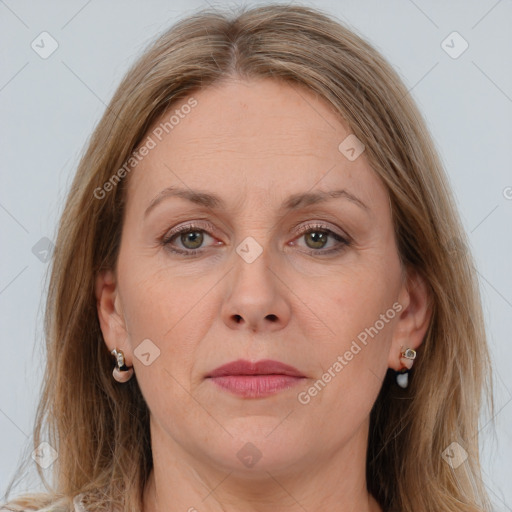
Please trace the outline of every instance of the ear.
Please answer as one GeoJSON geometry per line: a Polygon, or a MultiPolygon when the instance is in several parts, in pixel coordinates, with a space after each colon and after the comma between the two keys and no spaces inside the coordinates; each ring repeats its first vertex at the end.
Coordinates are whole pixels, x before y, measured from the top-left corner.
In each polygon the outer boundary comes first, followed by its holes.
{"type": "Polygon", "coordinates": [[[403,366],[400,361],[402,347],[417,350],[421,344],[428,328],[432,314],[430,290],[424,278],[414,269],[408,269],[406,273],[400,293],[398,302],[403,308],[395,325],[388,360],[388,366],[398,372],[403,366]]]}
{"type": "Polygon", "coordinates": [[[128,342],[128,334],[124,318],[115,275],[112,270],[101,271],[96,278],[95,285],[95,293],[97,304],[97,309],[99,321],[104,340],[110,353],[115,348],[122,350],[125,356],[126,365],[131,366],[131,353],[130,346],[128,342]]]}

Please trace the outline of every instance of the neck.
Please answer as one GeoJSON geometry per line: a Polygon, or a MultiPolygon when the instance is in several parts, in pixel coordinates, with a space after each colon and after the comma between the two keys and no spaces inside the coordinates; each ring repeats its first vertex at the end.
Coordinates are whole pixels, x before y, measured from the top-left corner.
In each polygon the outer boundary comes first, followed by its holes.
{"type": "Polygon", "coordinates": [[[367,491],[365,470],[368,424],[335,453],[312,456],[299,467],[268,468],[262,467],[248,476],[233,470],[224,470],[193,456],[177,444],[169,441],[169,436],[152,423],[151,434],[154,466],[144,491],[143,502],[143,512],[222,512],[234,510],[238,512],[274,512],[278,510],[284,512],[317,512],[328,510],[339,512],[383,512],[377,502],[367,491]]]}

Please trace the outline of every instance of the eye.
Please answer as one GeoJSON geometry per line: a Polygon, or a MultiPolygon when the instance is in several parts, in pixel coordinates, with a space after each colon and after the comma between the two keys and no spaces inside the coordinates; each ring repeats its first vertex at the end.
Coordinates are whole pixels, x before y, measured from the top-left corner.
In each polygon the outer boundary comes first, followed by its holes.
{"type": "MultiPolygon", "coordinates": [[[[164,235],[161,240],[161,244],[169,250],[174,253],[186,255],[194,255],[202,251],[199,250],[204,242],[206,237],[212,238],[204,227],[196,224],[190,224],[181,226],[164,235]],[[176,242],[180,243],[182,248],[175,246],[176,242]]],[[[213,226],[207,225],[209,229],[213,230],[213,226]]]]}
{"type": "MultiPolygon", "coordinates": [[[[330,229],[326,226],[321,224],[310,224],[302,227],[299,231],[300,235],[299,239],[303,237],[306,242],[306,246],[311,249],[310,254],[328,254],[340,252],[346,247],[350,245],[350,240],[346,237],[342,236],[330,229]],[[328,244],[330,240],[334,242],[334,247],[324,249],[328,244]]],[[[296,245],[294,242],[292,245],[296,245]]]]}
{"type": "MultiPolygon", "coordinates": [[[[173,253],[188,256],[193,256],[202,252],[203,245],[208,237],[213,238],[208,232],[215,230],[214,226],[208,223],[203,224],[189,224],[180,226],[164,234],[160,239],[160,244],[173,253]]],[[[323,224],[309,224],[297,230],[300,235],[298,239],[304,238],[306,242],[306,247],[310,249],[308,253],[314,255],[323,255],[341,252],[345,248],[351,244],[350,239],[339,234],[323,224]],[[331,241],[331,247],[326,249],[331,241]]],[[[289,245],[299,245],[295,240],[289,245]]],[[[219,245],[223,242],[218,242],[212,245],[219,245]]]]}

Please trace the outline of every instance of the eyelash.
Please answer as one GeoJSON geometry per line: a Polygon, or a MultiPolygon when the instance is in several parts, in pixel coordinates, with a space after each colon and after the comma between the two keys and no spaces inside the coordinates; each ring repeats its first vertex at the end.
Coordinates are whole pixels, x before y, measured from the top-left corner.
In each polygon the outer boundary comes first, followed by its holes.
{"type": "MultiPolygon", "coordinates": [[[[211,236],[206,227],[214,232],[215,228],[210,224],[200,225],[192,223],[178,228],[170,232],[166,232],[160,239],[160,244],[172,253],[191,257],[202,252],[202,249],[191,249],[185,250],[177,249],[171,246],[171,242],[181,234],[200,231],[206,233],[211,236]]],[[[347,237],[343,237],[326,226],[321,224],[309,224],[301,228],[298,234],[298,238],[303,236],[312,232],[321,232],[326,234],[338,241],[340,245],[338,247],[327,250],[316,250],[312,249],[306,252],[311,255],[324,254],[322,255],[339,253],[347,247],[351,245],[351,240],[347,237]]]]}

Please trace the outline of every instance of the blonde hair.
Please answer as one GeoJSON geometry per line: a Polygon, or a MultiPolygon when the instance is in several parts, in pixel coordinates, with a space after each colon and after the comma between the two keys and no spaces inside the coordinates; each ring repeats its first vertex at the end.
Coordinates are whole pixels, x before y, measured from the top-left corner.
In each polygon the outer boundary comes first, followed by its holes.
{"type": "Polygon", "coordinates": [[[182,20],[156,40],[126,74],[95,130],[78,167],[59,225],[51,272],[45,318],[47,359],[44,383],[34,429],[34,447],[47,440],[58,452],[50,486],[40,467],[36,468],[49,493],[20,497],[6,505],[13,510],[51,506],[69,511],[73,496],[83,492],[90,512],[116,507],[129,512],[138,512],[142,506],[142,493],[152,467],[148,410],[135,378],[121,386],[112,379],[113,360],[103,340],[97,316],[94,282],[99,270],[116,267],[128,175],[99,200],[97,191],[119,170],[142,141],[149,127],[177,101],[233,75],[241,78],[266,77],[305,87],[330,104],[363,143],[370,165],[387,186],[401,263],[416,269],[428,284],[432,302],[432,317],[407,389],[397,388],[390,369],[371,413],[367,461],[367,486],[384,510],[410,512],[468,512],[492,510],[481,477],[478,440],[478,419],[484,389],[493,409],[491,370],[478,285],[466,237],[442,166],[421,114],[397,73],[370,44],[329,16],[316,9],[300,6],[269,5],[250,9],[244,8],[234,15],[206,9],[182,20]],[[455,441],[467,452],[467,460],[455,469],[441,455],[455,441]]]}

